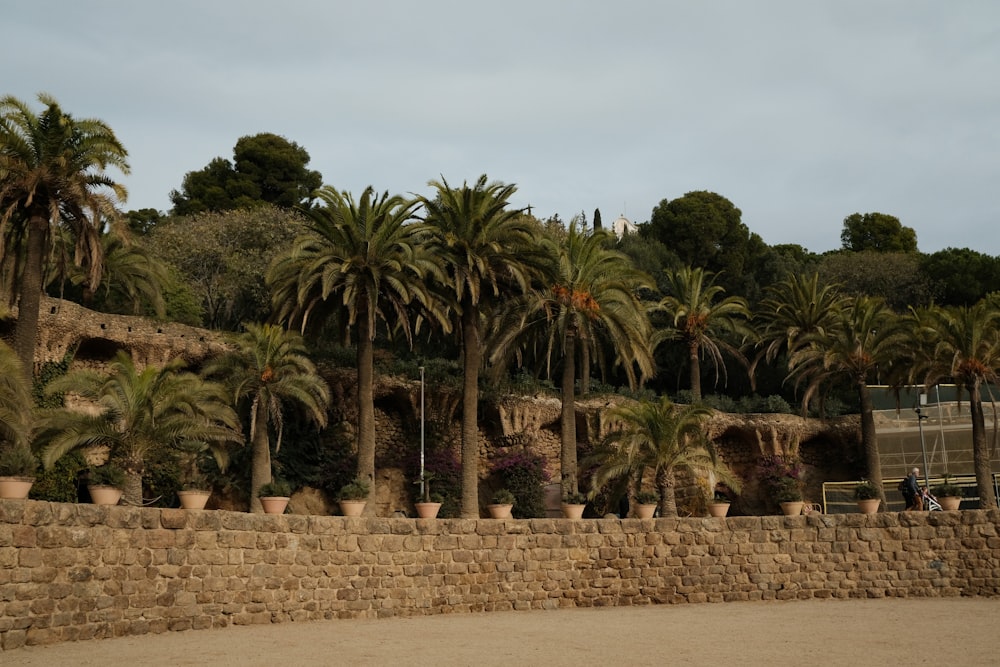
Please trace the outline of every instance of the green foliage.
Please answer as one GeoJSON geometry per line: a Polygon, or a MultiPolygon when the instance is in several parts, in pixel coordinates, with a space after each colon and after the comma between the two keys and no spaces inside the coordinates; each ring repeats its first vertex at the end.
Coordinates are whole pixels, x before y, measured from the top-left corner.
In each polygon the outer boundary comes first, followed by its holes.
{"type": "Polygon", "coordinates": [[[61,408],[64,403],[64,392],[47,392],[46,387],[53,381],[65,375],[69,370],[70,364],[75,354],[76,348],[68,349],[62,360],[44,362],[41,366],[39,373],[35,376],[32,388],[32,395],[35,405],[41,408],[61,408]]]}
{"type": "Polygon", "coordinates": [[[917,238],[915,230],[902,225],[899,219],[890,215],[876,212],[863,214],[855,213],[845,217],[841,237],[843,250],[856,252],[871,251],[881,253],[917,253],[917,238]]]}
{"type": "Polygon", "coordinates": [[[940,305],[961,305],[970,306],[991,293],[1000,291],[1000,257],[995,257],[970,249],[947,248],[921,257],[920,270],[931,282],[933,294],[940,305]]]}
{"type": "Polygon", "coordinates": [[[836,284],[841,292],[851,296],[864,295],[883,298],[894,309],[899,310],[928,303],[932,296],[931,281],[921,270],[921,258],[915,253],[863,251],[853,252],[840,251],[824,255],[817,267],[821,283],[829,285],[836,284]]]}
{"type": "Polygon", "coordinates": [[[780,503],[785,502],[796,502],[802,500],[802,491],[800,481],[788,477],[777,480],[772,487],[772,495],[775,501],[780,503]]]}
{"type": "Polygon", "coordinates": [[[338,500],[366,500],[369,495],[371,487],[370,483],[365,478],[356,478],[342,487],[338,496],[338,500]]]}
{"type": "Polygon", "coordinates": [[[312,192],[323,184],[320,172],[307,169],[310,158],[308,152],[296,143],[271,133],[261,133],[256,135],[241,137],[234,146],[234,162],[219,157],[214,159],[203,170],[186,173],[180,190],[175,190],[170,193],[175,215],[188,215],[209,212],[218,212],[254,206],[262,202],[288,209],[311,200],[312,192]]]}
{"type": "Polygon", "coordinates": [[[126,477],[124,470],[115,463],[109,462],[102,465],[90,467],[88,474],[88,484],[92,486],[107,486],[120,489],[124,488],[126,477]]]}
{"type": "Polygon", "coordinates": [[[962,487],[952,481],[949,474],[944,474],[944,478],[942,483],[933,487],[932,492],[937,498],[948,497],[960,497],[964,496],[962,487]]]}
{"type": "Polygon", "coordinates": [[[513,492],[505,488],[501,488],[494,493],[492,497],[492,504],[507,505],[507,504],[514,505],[516,502],[516,498],[513,492]]]}
{"type": "Polygon", "coordinates": [[[637,492],[636,499],[637,504],[654,504],[658,503],[659,497],[656,493],[649,491],[643,491],[637,492]]]}
{"type": "Polygon", "coordinates": [[[492,477],[499,482],[498,486],[511,492],[515,498],[512,514],[515,518],[539,518],[545,516],[544,497],[544,485],[549,481],[549,475],[545,468],[543,457],[523,449],[506,453],[494,461],[491,469],[492,477]]]}
{"type": "Polygon", "coordinates": [[[0,448],[0,476],[27,477],[35,477],[39,467],[39,462],[28,446],[24,445],[11,445],[0,448]]]}
{"type": "Polygon", "coordinates": [[[79,484],[81,474],[90,468],[80,452],[73,452],[60,458],[52,467],[38,475],[30,491],[30,498],[43,501],[73,503],[78,502],[79,484]]]}
{"type": "Polygon", "coordinates": [[[577,492],[567,492],[563,494],[562,502],[569,505],[581,505],[587,503],[587,498],[585,494],[577,492]]]}
{"type": "Polygon", "coordinates": [[[276,478],[271,481],[261,486],[258,492],[258,497],[289,497],[292,493],[292,486],[288,481],[276,478]]]}
{"type": "Polygon", "coordinates": [[[863,480],[854,487],[854,497],[858,500],[867,500],[879,498],[881,494],[878,486],[867,480],[863,480]]]}

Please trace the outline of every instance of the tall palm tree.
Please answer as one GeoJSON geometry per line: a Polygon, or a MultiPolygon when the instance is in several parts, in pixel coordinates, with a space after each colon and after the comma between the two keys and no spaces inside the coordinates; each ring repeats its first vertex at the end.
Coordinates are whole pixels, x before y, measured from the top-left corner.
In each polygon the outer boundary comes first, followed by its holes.
{"type": "Polygon", "coordinates": [[[846,379],[852,384],[859,397],[862,443],[865,454],[868,479],[880,488],[882,506],[886,505],[882,480],[880,459],[869,380],[876,372],[891,373],[893,363],[897,361],[906,341],[906,335],[900,321],[882,300],[866,296],[857,296],[844,307],[834,310],[835,317],[828,327],[802,336],[798,346],[789,357],[789,377],[794,379],[797,385],[805,384],[806,388],[802,398],[803,411],[807,410],[812,399],[818,396],[823,387],[838,379],[846,379]]]}
{"type": "MultiPolygon", "coordinates": [[[[419,243],[424,227],[412,218],[417,203],[366,188],[357,202],[351,194],[327,186],[316,192],[316,205],[308,211],[308,232],[296,240],[289,252],[278,258],[269,270],[268,281],[274,288],[273,301],[278,318],[300,322],[303,331],[311,324],[321,324],[339,318],[347,336],[354,329],[356,337],[358,424],[357,429],[358,477],[368,480],[372,495],[375,489],[374,344],[379,319],[400,330],[412,341],[411,304],[421,306],[425,315],[447,328],[448,324],[427,285],[439,271],[438,265],[419,243]]],[[[367,502],[366,513],[374,513],[375,502],[367,502]]]]}
{"type": "Polygon", "coordinates": [[[317,374],[315,366],[306,356],[306,349],[301,336],[276,325],[247,324],[246,332],[236,339],[236,349],[217,358],[204,369],[203,374],[208,377],[219,377],[231,388],[237,404],[249,402],[250,439],[252,448],[250,508],[252,512],[264,512],[258,497],[259,488],[272,481],[270,434],[269,426],[273,425],[276,434],[275,452],[279,451],[282,438],[285,410],[290,407],[301,408],[313,422],[322,427],[326,425],[326,409],[329,404],[329,390],[325,381],[317,374]]]}
{"type": "Polygon", "coordinates": [[[12,96],[0,97],[0,256],[25,254],[19,288],[11,292],[19,296],[19,314],[15,334],[15,349],[27,376],[32,374],[45,263],[58,226],[66,226],[75,238],[75,262],[88,267],[88,286],[95,289],[100,281],[102,266],[99,227],[102,216],[115,215],[115,203],[125,201],[126,189],[108,176],[107,169],[113,167],[128,175],[127,153],[108,125],[97,119],[76,119],[64,112],[54,98],[41,93],[37,98],[46,107],[38,115],[25,103],[12,96]],[[6,239],[24,247],[8,249],[2,246],[6,239]]]}
{"type": "Polygon", "coordinates": [[[971,417],[974,467],[981,507],[985,509],[998,506],[993,484],[990,454],[993,448],[988,445],[982,399],[983,384],[1000,382],[1000,309],[989,300],[983,299],[972,306],[950,307],[935,307],[914,311],[913,320],[918,351],[913,373],[928,387],[950,379],[963,390],[968,391],[971,417]]]}
{"type": "Polygon", "coordinates": [[[746,338],[753,334],[747,323],[751,315],[746,301],[740,297],[731,296],[716,300],[726,290],[721,286],[714,284],[715,274],[698,267],[685,267],[667,272],[668,294],[662,298],[656,309],[665,311],[673,321],[671,326],[659,332],[655,340],[657,344],[665,340],[678,340],[685,346],[690,366],[690,387],[695,400],[702,398],[700,356],[707,353],[715,368],[717,383],[721,372],[725,376],[727,370],[721,352],[727,351],[739,360],[745,361],[740,350],[724,338],[730,333],[746,338]]]}
{"type": "Polygon", "coordinates": [[[620,405],[610,410],[608,416],[620,425],[607,434],[602,444],[604,460],[596,469],[592,478],[592,495],[613,480],[638,473],[647,468],[652,468],[659,497],[659,516],[677,517],[676,496],[676,471],[682,468],[702,470],[714,472],[734,489],[738,489],[738,481],[719,458],[712,442],[705,434],[704,423],[712,414],[712,409],[699,405],[676,406],[665,396],[656,401],[645,401],[620,405]]]}
{"type": "Polygon", "coordinates": [[[46,388],[48,393],[72,392],[96,405],[96,411],[82,411],[63,408],[49,412],[41,421],[36,441],[42,446],[42,461],[47,470],[63,455],[78,448],[90,446],[107,446],[111,456],[121,461],[127,478],[123,496],[126,503],[137,505],[142,504],[142,480],[146,461],[153,452],[166,448],[183,449],[189,441],[202,441],[221,448],[242,441],[238,417],[230,405],[223,387],[182,370],[184,361],[177,359],[161,367],[149,366],[139,371],[126,353],[120,351],[105,374],[83,368],[51,381],[46,388]]]}
{"type": "Polygon", "coordinates": [[[461,443],[462,465],[462,518],[479,517],[478,486],[479,481],[478,384],[482,361],[482,317],[497,303],[510,295],[526,291],[533,277],[544,265],[546,256],[536,240],[536,228],[518,211],[508,208],[510,198],[516,191],[515,185],[489,181],[483,174],[471,187],[465,181],[461,187],[453,188],[444,179],[428,183],[436,192],[435,198],[421,197],[426,220],[430,227],[429,249],[443,262],[447,274],[445,289],[457,304],[463,359],[463,390],[461,443]]]}
{"type": "MultiPolygon", "coordinates": [[[[4,342],[0,340],[0,449],[7,447],[18,447],[27,445],[31,428],[31,413],[33,404],[29,388],[22,372],[21,365],[14,350],[4,342]]],[[[6,310],[0,306],[0,316],[6,315],[6,310]]]]}
{"type": "MultiPolygon", "coordinates": [[[[628,257],[610,248],[614,235],[610,232],[580,230],[574,220],[558,250],[555,274],[547,285],[508,302],[496,324],[497,332],[490,360],[499,369],[505,367],[504,360],[527,344],[543,347],[539,353],[550,370],[554,359],[562,362],[561,385],[562,406],[561,427],[561,480],[565,492],[578,493],[575,388],[577,377],[577,355],[584,353],[603,361],[602,351],[606,350],[620,363],[632,387],[637,385],[636,368],[643,377],[653,373],[649,322],[637,292],[642,288],[653,288],[653,282],[646,274],[635,269],[628,257]]],[[[584,363],[584,373],[590,372],[584,363]]]]}

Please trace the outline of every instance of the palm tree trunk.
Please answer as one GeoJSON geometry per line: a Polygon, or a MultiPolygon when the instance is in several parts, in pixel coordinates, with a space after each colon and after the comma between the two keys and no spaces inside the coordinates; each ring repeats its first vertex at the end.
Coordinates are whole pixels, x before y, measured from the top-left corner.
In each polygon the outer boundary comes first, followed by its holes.
{"type": "Polygon", "coordinates": [[[122,497],[124,504],[137,507],[142,507],[142,478],[144,467],[143,462],[136,457],[130,456],[124,460],[123,465],[125,476],[125,481],[123,489],[122,497]]]}
{"type": "Polygon", "coordinates": [[[695,400],[700,401],[702,397],[700,374],[699,347],[697,343],[690,343],[689,348],[690,378],[690,385],[692,394],[695,400]]]}
{"type": "Polygon", "coordinates": [[[363,513],[368,516],[375,516],[375,446],[374,389],[374,361],[372,333],[369,318],[369,306],[366,298],[362,295],[357,317],[358,325],[357,358],[358,388],[357,400],[358,416],[357,450],[358,454],[357,477],[369,481],[369,496],[363,513]]]}
{"type": "Polygon", "coordinates": [[[42,279],[45,255],[45,244],[48,231],[48,219],[36,210],[29,215],[27,248],[18,306],[18,317],[15,329],[15,350],[22,366],[23,372],[30,386],[33,378],[35,349],[38,332],[39,313],[42,293],[42,279]]]}
{"type": "Polygon", "coordinates": [[[866,461],[868,479],[879,488],[881,502],[880,506],[883,512],[887,510],[887,504],[886,497],[882,482],[881,465],[873,413],[874,409],[870,391],[864,379],[856,381],[860,403],[861,413],[861,438],[866,461]]]}
{"type": "Polygon", "coordinates": [[[267,405],[259,395],[253,406],[252,425],[253,430],[251,472],[251,488],[250,509],[251,513],[263,513],[263,508],[258,496],[261,487],[272,481],[272,470],[269,443],[267,417],[267,405]]]}
{"type": "Polygon", "coordinates": [[[586,340],[582,340],[581,361],[580,386],[580,393],[581,397],[585,397],[589,393],[590,375],[591,362],[590,353],[590,346],[586,340]]]}
{"type": "Polygon", "coordinates": [[[464,355],[463,382],[463,400],[461,456],[462,474],[462,489],[461,518],[479,518],[478,481],[479,446],[478,437],[478,380],[482,354],[479,335],[479,313],[468,297],[463,302],[462,319],[463,351],[464,355]]]}
{"type": "Polygon", "coordinates": [[[672,468],[663,468],[656,472],[656,483],[659,494],[659,513],[661,517],[677,517],[677,509],[675,492],[676,484],[674,472],[672,468]]]}
{"type": "Polygon", "coordinates": [[[575,352],[576,332],[568,329],[564,344],[565,349],[561,387],[561,484],[564,493],[578,493],[577,467],[575,403],[575,352]]]}
{"type": "Polygon", "coordinates": [[[970,412],[972,424],[972,432],[974,467],[981,509],[995,509],[997,505],[997,499],[994,490],[989,451],[987,444],[984,413],[983,409],[979,382],[977,380],[970,389],[970,412]]]}

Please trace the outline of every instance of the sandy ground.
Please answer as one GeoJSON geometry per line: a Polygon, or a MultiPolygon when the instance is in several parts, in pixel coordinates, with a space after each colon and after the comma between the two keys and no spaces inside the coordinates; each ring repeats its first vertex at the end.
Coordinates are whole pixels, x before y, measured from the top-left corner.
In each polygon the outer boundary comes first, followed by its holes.
{"type": "Polygon", "coordinates": [[[397,665],[724,665],[736,660],[742,665],[885,665],[905,662],[911,665],[1000,665],[1000,599],[963,599],[814,600],[810,601],[709,604],[445,615],[379,620],[351,620],[247,626],[67,643],[45,647],[28,647],[0,653],[3,667],[124,664],[148,666],[397,665]]]}

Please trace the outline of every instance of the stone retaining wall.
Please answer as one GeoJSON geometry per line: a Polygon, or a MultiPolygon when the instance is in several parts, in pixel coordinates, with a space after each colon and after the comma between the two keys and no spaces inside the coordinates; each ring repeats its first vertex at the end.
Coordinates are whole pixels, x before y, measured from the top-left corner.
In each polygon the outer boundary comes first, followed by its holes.
{"type": "Polygon", "coordinates": [[[1000,511],[744,517],[723,519],[589,520],[456,520],[368,519],[294,515],[274,516],[222,511],[193,511],[0,500],[0,650],[12,650],[24,645],[244,624],[343,618],[584,606],[845,597],[996,595],[1000,592],[1000,511]]]}

